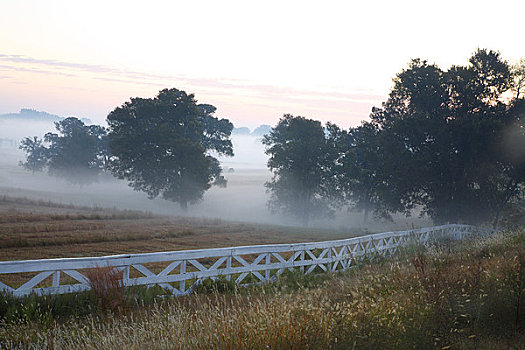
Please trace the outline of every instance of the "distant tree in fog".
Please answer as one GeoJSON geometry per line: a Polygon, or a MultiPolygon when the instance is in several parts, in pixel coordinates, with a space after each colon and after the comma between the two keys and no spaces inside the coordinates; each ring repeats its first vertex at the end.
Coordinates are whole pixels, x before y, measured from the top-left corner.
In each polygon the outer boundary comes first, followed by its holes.
{"type": "Polygon", "coordinates": [[[27,137],[22,140],[20,144],[19,149],[23,150],[26,154],[26,158],[25,162],[20,162],[19,165],[32,172],[33,174],[38,171],[43,171],[47,164],[48,160],[49,153],[47,148],[43,144],[43,140],[35,136],[33,137],[27,137]]]}
{"type": "Polygon", "coordinates": [[[254,129],[254,131],[250,134],[253,136],[263,136],[269,134],[272,129],[270,125],[263,124],[254,129]]]}
{"type": "Polygon", "coordinates": [[[109,140],[106,128],[102,126],[98,125],[88,125],[89,132],[95,140],[96,147],[96,151],[97,167],[104,172],[109,170],[109,164],[111,159],[111,155],[109,149],[109,140]]]}
{"type": "Polygon", "coordinates": [[[202,199],[204,192],[214,184],[222,186],[226,185],[219,162],[212,154],[232,156],[233,152],[230,135],[234,126],[226,119],[219,119],[213,116],[216,109],[212,105],[198,104],[193,95],[176,89],[164,89],[154,98],[133,98],[111,112],[107,118],[109,129],[109,147],[114,158],[111,162],[111,169],[114,175],[122,179],[126,179],[135,190],[146,192],[150,198],[161,196],[165,199],[178,202],[184,211],[189,203],[194,203],[202,199]]]}
{"type": "Polygon", "coordinates": [[[232,134],[239,135],[250,135],[250,129],[247,127],[241,127],[237,128],[233,128],[232,133],[232,134]]]}
{"type": "Polygon", "coordinates": [[[70,117],[54,123],[58,133],[47,133],[44,137],[45,141],[50,144],[48,149],[49,157],[49,174],[61,177],[73,183],[84,184],[94,181],[102,167],[101,160],[107,152],[103,147],[103,139],[106,133],[105,129],[100,126],[87,126],[80,120],[74,117],[70,117]]]}
{"type": "Polygon", "coordinates": [[[329,193],[328,178],[330,174],[333,151],[329,147],[321,122],[301,117],[295,117],[289,114],[285,114],[274,128],[264,137],[262,142],[266,147],[265,153],[270,156],[267,165],[273,173],[273,179],[265,184],[271,195],[268,205],[271,211],[291,215],[307,225],[310,219],[329,215],[333,212],[328,201],[329,193]]]}

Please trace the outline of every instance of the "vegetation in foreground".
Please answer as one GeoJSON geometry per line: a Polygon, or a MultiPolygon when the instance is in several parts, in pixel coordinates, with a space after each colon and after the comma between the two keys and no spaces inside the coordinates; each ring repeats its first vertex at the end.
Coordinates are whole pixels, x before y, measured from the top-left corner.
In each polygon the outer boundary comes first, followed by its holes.
{"type": "Polygon", "coordinates": [[[383,260],[343,273],[310,278],[288,273],[279,283],[247,290],[232,288],[222,282],[216,291],[179,298],[162,298],[145,306],[118,308],[115,313],[102,312],[103,304],[95,304],[93,311],[79,317],[54,317],[51,312],[34,313],[31,317],[7,318],[4,312],[0,333],[0,341],[6,348],[161,349],[370,349],[519,349],[525,347],[525,229],[499,234],[489,239],[453,244],[445,242],[429,249],[413,247],[395,259],[383,260]]]}

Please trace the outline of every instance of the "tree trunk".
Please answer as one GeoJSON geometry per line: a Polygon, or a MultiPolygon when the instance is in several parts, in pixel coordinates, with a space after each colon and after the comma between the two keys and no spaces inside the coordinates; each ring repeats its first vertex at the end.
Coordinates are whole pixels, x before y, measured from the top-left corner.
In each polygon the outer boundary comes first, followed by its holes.
{"type": "Polygon", "coordinates": [[[365,206],[364,213],[363,223],[366,224],[367,224],[369,215],[369,212],[370,210],[368,206],[366,208],[365,206]]]}
{"type": "Polygon", "coordinates": [[[181,209],[185,214],[188,210],[188,204],[186,200],[181,200],[180,203],[180,207],[181,209]]]}
{"type": "Polygon", "coordinates": [[[508,188],[508,194],[505,199],[503,203],[501,204],[497,210],[493,223],[493,229],[497,229],[497,228],[501,214],[503,210],[506,206],[514,194],[515,194],[518,187],[518,182],[516,182],[516,183],[508,188]]]}

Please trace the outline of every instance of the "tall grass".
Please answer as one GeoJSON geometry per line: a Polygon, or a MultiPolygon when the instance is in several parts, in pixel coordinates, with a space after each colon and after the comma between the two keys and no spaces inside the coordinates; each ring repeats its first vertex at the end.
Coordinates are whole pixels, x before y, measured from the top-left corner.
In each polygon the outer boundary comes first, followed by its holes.
{"type": "Polygon", "coordinates": [[[123,281],[123,271],[118,271],[115,267],[107,266],[85,270],[85,276],[87,277],[91,292],[93,295],[100,309],[110,311],[115,313],[122,312],[126,306],[126,299],[123,281]]]}
{"type": "Polygon", "coordinates": [[[276,284],[246,290],[207,288],[208,293],[166,300],[119,315],[93,314],[82,319],[56,320],[50,323],[29,320],[14,322],[4,321],[0,329],[0,343],[9,348],[101,349],[384,349],[525,349],[525,230],[518,230],[490,238],[462,243],[444,243],[429,249],[416,249],[389,260],[381,260],[345,273],[331,274],[311,278],[289,273],[276,284]]]}

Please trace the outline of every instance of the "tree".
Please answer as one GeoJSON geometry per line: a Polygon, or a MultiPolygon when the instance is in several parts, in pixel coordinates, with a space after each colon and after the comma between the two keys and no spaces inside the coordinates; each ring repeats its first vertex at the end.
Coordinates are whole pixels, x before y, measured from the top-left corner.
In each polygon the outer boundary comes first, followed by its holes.
{"type": "Polygon", "coordinates": [[[98,125],[89,125],[89,134],[94,138],[96,147],[96,159],[97,167],[101,170],[105,172],[109,170],[109,166],[111,158],[111,156],[108,145],[109,141],[106,128],[102,126],[98,125]]]}
{"type": "Polygon", "coordinates": [[[328,125],[329,139],[337,153],[337,158],[333,165],[333,180],[334,192],[339,193],[341,200],[349,205],[350,210],[364,213],[364,224],[368,221],[369,213],[373,212],[375,218],[391,219],[390,211],[407,211],[393,191],[393,184],[390,180],[396,174],[392,172],[397,161],[395,154],[403,151],[399,149],[395,151],[392,147],[396,144],[388,141],[386,135],[374,124],[363,121],[362,125],[345,131],[332,124],[328,125]]]}
{"type": "Polygon", "coordinates": [[[70,182],[80,184],[85,184],[94,181],[100,170],[100,164],[99,160],[101,149],[99,143],[99,138],[103,137],[105,133],[104,127],[96,126],[87,126],[80,120],[74,117],[70,117],[54,123],[58,133],[47,133],[44,137],[45,141],[49,143],[49,173],[56,176],[63,177],[70,182]]]}
{"type": "Polygon", "coordinates": [[[525,59],[521,59],[520,61],[515,64],[511,66],[511,71],[513,79],[512,84],[513,89],[515,93],[515,99],[520,99],[521,95],[525,89],[525,59]]]}
{"type": "Polygon", "coordinates": [[[267,165],[273,173],[272,180],[265,184],[271,195],[269,202],[269,207],[272,212],[279,212],[291,215],[307,225],[310,219],[329,214],[333,211],[328,203],[330,190],[327,182],[331,169],[331,162],[333,153],[329,148],[325,133],[320,122],[302,117],[285,114],[271,131],[263,137],[263,143],[266,147],[265,153],[270,156],[267,165]]]}
{"type": "Polygon", "coordinates": [[[504,95],[513,87],[513,78],[508,65],[497,52],[486,50],[477,50],[470,59],[468,66],[453,66],[447,71],[421,60],[413,60],[407,68],[397,75],[394,86],[387,100],[380,109],[374,109],[371,115],[372,122],[390,139],[388,148],[398,149],[397,164],[392,164],[391,173],[395,175],[390,182],[392,190],[406,209],[420,204],[424,212],[431,216],[437,223],[450,222],[480,223],[490,218],[496,220],[498,209],[516,195],[524,179],[521,170],[523,163],[512,161],[506,156],[503,145],[509,128],[513,128],[523,115],[519,101],[519,94],[510,101],[505,101],[504,95]]]}
{"type": "Polygon", "coordinates": [[[114,175],[121,179],[126,179],[135,190],[147,193],[150,198],[161,196],[165,199],[178,202],[183,210],[187,209],[188,203],[194,203],[202,199],[204,192],[214,184],[225,186],[227,182],[221,174],[222,170],[218,161],[212,154],[233,155],[232,143],[229,139],[233,126],[228,120],[214,117],[215,107],[208,105],[198,105],[193,95],[177,89],[164,89],[154,98],[133,98],[111,112],[107,118],[109,129],[109,147],[113,158],[110,166],[114,175]]]}
{"type": "Polygon", "coordinates": [[[20,162],[19,165],[32,172],[33,174],[38,171],[42,171],[46,166],[48,161],[48,157],[49,153],[47,148],[43,144],[43,140],[35,136],[33,137],[27,137],[22,140],[19,149],[25,151],[26,155],[26,162],[20,162]]]}

